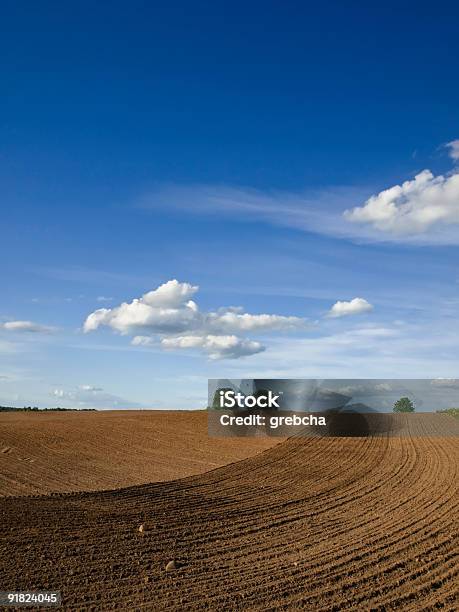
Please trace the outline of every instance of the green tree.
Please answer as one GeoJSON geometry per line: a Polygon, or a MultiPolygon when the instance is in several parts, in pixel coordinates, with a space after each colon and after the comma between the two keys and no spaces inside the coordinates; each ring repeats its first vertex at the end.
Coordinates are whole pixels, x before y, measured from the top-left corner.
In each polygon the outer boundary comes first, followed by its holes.
{"type": "Polygon", "coordinates": [[[398,400],[394,403],[393,411],[399,413],[403,413],[414,412],[415,410],[413,402],[407,397],[403,397],[398,400]]]}
{"type": "Polygon", "coordinates": [[[449,409],[445,409],[437,411],[437,412],[441,413],[445,413],[450,415],[456,418],[459,418],[459,408],[447,408],[449,409]]]}

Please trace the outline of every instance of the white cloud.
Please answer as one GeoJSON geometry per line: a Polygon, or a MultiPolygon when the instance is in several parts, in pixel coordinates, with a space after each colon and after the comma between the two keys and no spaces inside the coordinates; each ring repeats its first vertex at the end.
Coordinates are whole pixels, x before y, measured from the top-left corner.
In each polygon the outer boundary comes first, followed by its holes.
{"type": "Polygon", "coordinates": [[[97,310],[89,315],[86,320],[83,328],[85,332],[93,331],[102,326],[107,326],[123,334],[127,334],[144,329],[156,333],[176,333],[190,329],[199,325],[200,317],[196,304],[188,298],[199,289],[187,283],[180,283],[176,280],[171,280],[156,289],[129,303],[125,302],[119,306],[112,309],[103,308],[97,310]]]}
{"type": "Polygon", "coordinates": [[[361,314],[372,311],[373,307],[368,301],[362,298],[357,297],[349,301],[337,301],[332,307],[327,314],[327,316],[333,318],[337,318],[345,316],[361,314]]]}
{"type": "Polygon", "coordinates": [[[113,298],[111,297],[103,296],[99,296],[96,298],[97,302],[109,302],[113,301],[113,298]]]}
{"type": "Polygon", "coordinates": [[[78,388],[83,391],[86,391],[95,393],[103,391],[103,389],[102,388],[90,385],[80,385],[78,388]]]}
{"type": "Polygon", "coordinates": [[[449,157],[455,161],[459,161],[459,139],[455,139],[455,140],[449,142],[445,145],[449,150],[449,157]]]}
{"type": "Polygon", "coordinates": [[[431,385],[440,387],[451,388],[458,388],[459,386],[459,381],[458,379],[450,378],[436,378],[431,381],[431,385]]]}
{"type": "Polygon", "coordinates": [[[264,351],[265,347],[258,342],[239,338],[234,335],[224,335],[220,336],[214,335],[208,335],[204,336],[181,336],[161,339],[161,344],[164,348],[173,349],[201,349],[208,354],[211,359],[236,359],[241,357],[253,355],[264,351]]]}
{"type": "Polygon", "coordinates": [[[186,283],[181,283],[174,279],[167,282],[159,286],[158,288],[147,293],[142,298],[145,303],[153,307],[173,308],[178,307],[186,302],[198,291],[199,287],[186,283]]]}
{"type": "Polygon", "coordinates": [[[378,327],[367,327],[352,331],[353,335],[357,337],[359,336],[371,338],[378,338],[389,337],[393,336],[398,335],[398,331],[392,328],[378,327]]]}
{"type": "Polygon", "coordinates": [[[387,235],[400,236],[421,235],[433,230],[459,223],[459,174],[453,174],[449,176],[440,175],[436,177],[428,170],[424,170],[413,179],[386,189],[368,199],[363,206],[353,208],[344,212],[344,218],[350,222],[369,226],[374,229],[387,235]]]}
{"type": "Polygon", "coordinates": [[[61,388],[55,388],[50,395],[56,399],[61,406],[75,408],[118,409],[142,407],[138,403],[130,401],[115,395],[105,392],[102,388],[90,385],[80,385],[80,386],[67,389],[61,388]]]}
{"type": "Polygon", "coordinates": [[[310,231],[322,234],[345,236],[349,234],[342,218],[342,211],[354,203],[361,201],[370,194],[368,188],[359,188],[348,186],[336,186],[313,191],[294,192],[273,190],[263,191],[249,187],[236,187],[225,185],[210,185],[197,184],[183,186],[171,185],[160,187],[146,196],[139,204],[140,209],[174,209],[193,214],[202,214],[215,216],[234,217],[248,221],[261,221],[302,231],[310,231]]]}
{"type": "MultiPolygon", "coordinates": [[[[229,378],[337,378],[353,379],[358,378],[386,379],[409,378],[428,378],[437,376],[454,377],[457,372],[457,366],[459,339],[459,320],[449,321],[448,334],[444,333],[444,319],[435,321],[423,321],[418,324],[408,324],[401,328],[364,327],[360,326],[335,333],[309,337],[274,337],[270,344],[270,350],[259,354],[242,364],[236,360],[225,365],[225,376],[229,378]]],[[[221,376],[220,370],[216,377],[221,376]]]]}
{"type": "Polygon", "coordinates": [[[305,320],[299,317],[264,314],[253,315],[248,313],[240,312],[234,308],[229,309],[221,309],[215,313],[208,313],[207,322],[210,328],[226,331],[243,332],[273,330],[285,330],[305,327],[305,320]]]}
{"type": "Polygon", "coordinates": [[[38,324],[31,321],[23,320],[19,320],[15,321],[9,321],[0,325],[0,327],[8,331],[19,332],[47,333],[51,333],[57,330],[56,328],[48,326],[38,324]]]}
{"type": "Polygon", "coordinates": [[[213,358],[236,358],[261,352],[265,348],[260,343],[239,338],[236,334],[297,329],[306,327],[306,320],[298,317],[269,314],[248,314],[240,307],[221,308],[215,312],[201,312],[195,302],[190,299],[198,290],[198,286],[171,280],[138,298],[111,309],[104,308],[96,310],[87,317],[83,327],[86,333],[105,326],[123,335],[134,335],[132,344],[138,346],[155,346],[180,349],[191,348],[198,349],[213,358]]]}
{"type": "MultiPolygon", "coordinates": [[[[295,192],[272,190],[259,190],[244,186],[212,185],[169,185],[160,187],[150,193],[138,204],[141,209],[156,209],[179,210],[185,213],[232,217],[249,222],[260,221],[294,229],[362,242],[386,241],[421,244],[459,244],[459,175],[455,172],[445,175],[434,176],[430,170],[423,170],[412,179],[374,194],[369,186],[332,186],[319,189],[295,192]]],[[[459,159],[459,138],[446,144],[450,156],[456,163],[459,159]]]]}
{"type": "Polygon", "coordinates": [[[158,342],[153,338],[149,336],[142,336],[141,335],[133,337],[131,344],[134,346],[154,346],[158,344],[158,342]]]}
{"type": "Polygon", "coordinates": [[[393,386],[388,383],[377,383],[374,381],[370,381],[357,384],[346,385],[335,389],[340,393],[354,397],[359,396],[371,395],[375,395],[379,394],[383,395],[393,390],[393,386]]]}

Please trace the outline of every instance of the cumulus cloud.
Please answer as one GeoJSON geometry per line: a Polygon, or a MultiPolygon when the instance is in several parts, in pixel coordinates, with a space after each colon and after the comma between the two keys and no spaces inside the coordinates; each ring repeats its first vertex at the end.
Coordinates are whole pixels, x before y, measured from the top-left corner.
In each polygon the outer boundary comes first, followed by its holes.
{"type": "Polygon", "coordinates": [[[196,304],[188,298],[199,289],[187,283],[180,283],[176,280],[172,280],[128,303],[124,302],[119,306],[112,309],[102,308],[95,311],[88,316],[83,327],[85,332],[93,331],[102,326],[108,326],[124,335],[141,330],[149,330],[156,333],[175,333],[199,326],[200,316],[196,304]]]}
{"type": "Polygon", "coordinates": [[[445,145],[449,150],[449,157],[455,161],[459,161],[459,139],[455,139],[455,140],[449,142],[445,145]]]}
{"type": "Polygon", "coordinates": [[[459,174],[434,176],[430,170],[423,170],[412,179],[384,190],[368,199],[363,206],[353,208],[344,212],[344,218],[351,223],[366,225],[378,231],[388,235],[401,236],[420,235],[424,234],[429,230],[437,230],[455,224],[459,224],[459,174]]]}
{"type": "Polygon", "coordinates": [[[240,307],[232,307],[222,308],[214,312],[203,312],[191,298],[197,293],[199,287],[186,283],[182,283],[176,280],[170,280],[157,288],[131,301],[110,309],[106,308],[98,309],[89,315],[83,325],[83,329],[86,333],[94,331],[101,327],[107,327],[123,335],[133,335],[132,345],[141,346],[156,346],[172,349],[198,349],[213,359],[222,358],[236,358],[250,355],[263,351],[265,347],[258,342],[241,338],[237,334],[297,329],[306,327],[306,320],[298,317],[269,314],[248,314],[240,307]]]}
{"type": "Polygon", "coordinates": [[[345,316],[361,314],[369,312],[373,310],[373,306],[366,300],[362,298],[357,297],[349,301],[337,301],[331,308],[327,314],[328,317],[333,318],[337,318],[345,316]]]}
{"type": "Polygon", "coordinates": [[[35,323],[31,321],[25,320],[19,320],[15,321],[9,321],[0,325],[1,328],[8,331],[19,332],[48,333],[56,332],[56,328],[35,323]]]}
{"type": "Polygon", "coordinates": [[[293,316],[285,316],[269,314],[263,314],[253,315],[248,313],[240,312],[233,307],[228,309],[220,309],[215,313],[210,313],[207,317],[207,322],[210,328],[217,330],[226,331],[243,332],[273,330],[286,330],[304,327],[305,323],[304,319],[293,316]]]}
{"type": "Polygon", "coordinates": [[[199,348],[208,354],[211,359],[236,359],[242,357],[256,354],[264,351],[265,347],[258,342],[239,338],[234,335],[224,335],[220,336],[212,335],[204,336],[181,336],[161,339],[161,344],[164,348],[181,349],[188,349],[199,348]]]}

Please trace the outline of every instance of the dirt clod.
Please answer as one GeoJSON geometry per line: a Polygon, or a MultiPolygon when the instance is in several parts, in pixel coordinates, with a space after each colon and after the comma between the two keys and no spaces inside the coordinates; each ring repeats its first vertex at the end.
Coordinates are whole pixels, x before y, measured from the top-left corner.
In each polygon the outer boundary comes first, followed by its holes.
{"type": "Polygon", "coordinates": [[[179,568],[175,560],[171,560],[166,564],[165,569],[167,571],[173,571],[179,568]]]}

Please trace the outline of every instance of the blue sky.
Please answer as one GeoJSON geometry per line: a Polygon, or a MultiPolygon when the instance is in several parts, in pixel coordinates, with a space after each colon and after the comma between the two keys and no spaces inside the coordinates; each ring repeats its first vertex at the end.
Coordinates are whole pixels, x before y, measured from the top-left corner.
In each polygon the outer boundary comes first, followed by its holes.
{"type": "Polygon", "coordinates": [[[456,3],[346,4],[179,2],[167,4],[137,2],[5,2],[0,34],[1,81],[0,166],[3,289],[0,307],[0,404],[44,406],[191,408],[205,404],[208,377],[459,377],[458,255],[459,231],[459,85],[457,76],[459,13],[456,3]]]}

